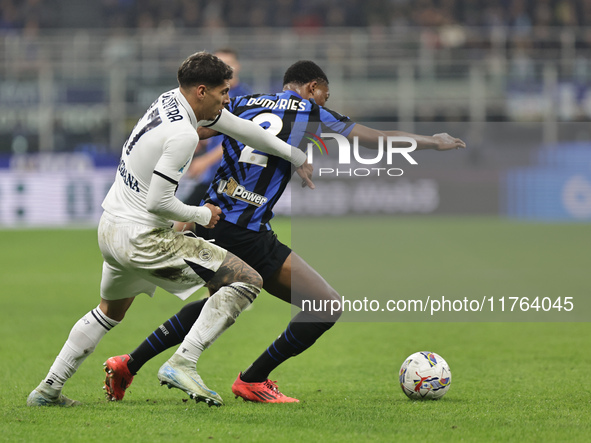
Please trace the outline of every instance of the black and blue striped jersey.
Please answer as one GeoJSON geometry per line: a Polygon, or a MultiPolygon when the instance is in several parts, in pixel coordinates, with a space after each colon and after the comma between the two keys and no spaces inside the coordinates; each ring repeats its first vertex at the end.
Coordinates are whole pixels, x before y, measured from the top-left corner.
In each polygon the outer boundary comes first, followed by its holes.
{"type": "MultiPolygon", "coordinates": [[[[284,191],[293,173],[291,164],[286,160],[257,151],[255,146],[247,146],[225,135],[223,143],[224,153],[222,161],[202,203],[211,203],[221,208],[224,220],[254,231],[271,230],[269,222],[273,216],[272,209],[284,191]]],[[[319,135],[323,132],[337,133],[347,136],[356,124],[347,117],[316,104],[314,100],[305,100],[294,91],[284,91],[276,94],[263,94],[242,96],[231,99],[228,110],[241,118],[251,120],[260,125],[282,140],[305,151],[309,140],[305,133],[319,135]]]]}

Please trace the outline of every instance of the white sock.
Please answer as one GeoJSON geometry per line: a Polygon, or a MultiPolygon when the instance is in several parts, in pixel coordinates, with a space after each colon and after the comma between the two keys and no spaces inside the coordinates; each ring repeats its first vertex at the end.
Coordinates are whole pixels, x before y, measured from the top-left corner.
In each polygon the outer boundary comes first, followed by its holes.
{"type": "Polygon", "coordinates": [[[258,287],[245,283],[232,283],[231,285],[222,287],[207,300],[198,318],[181,344],[175,354],[196,363],[204,349],[208,347],[228,328],[233,324],[240,313],[254,301],[260,291],[258,287]]]}
{"type": "Polygon", "coordinates": [[[83,362],[94,350],[96,346],[107,332],[120,322],[108,318],[98,306],[83,317],[75,324],[70,333],[68,338],[44,380],[39,384],[38,389],[43,391],[52,396],[58,396],[65,382],[73,375],[83,362]]]}

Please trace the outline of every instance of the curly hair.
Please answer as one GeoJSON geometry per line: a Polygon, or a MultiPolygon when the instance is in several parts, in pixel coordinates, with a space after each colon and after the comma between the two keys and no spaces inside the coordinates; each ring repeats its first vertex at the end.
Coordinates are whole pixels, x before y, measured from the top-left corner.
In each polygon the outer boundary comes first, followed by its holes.
{"type": "Polygon", "coordinates": [[[298,85],[302,85],[314,81],[329,83],[326,75],[322,69],[314,62],[307,60],[300,60],[289,67],[286,71],[283,78],[283,85],[294,83],[298,85]]]}

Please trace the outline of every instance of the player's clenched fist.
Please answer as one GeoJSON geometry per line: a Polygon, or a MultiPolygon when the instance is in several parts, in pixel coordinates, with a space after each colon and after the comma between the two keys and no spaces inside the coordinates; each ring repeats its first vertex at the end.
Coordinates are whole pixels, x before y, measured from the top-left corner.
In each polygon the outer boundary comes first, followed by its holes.
{"type": "Polygon", "coordinates": [[[213,205],[209,203],[207,203],[203,206],[209,208],[211,212],[212,213],[211,218],[208,224],[203,226],[206,228],[210,229],[214,227],[216,225],[220,218],[221,210],[218,206],[213,205]]]}

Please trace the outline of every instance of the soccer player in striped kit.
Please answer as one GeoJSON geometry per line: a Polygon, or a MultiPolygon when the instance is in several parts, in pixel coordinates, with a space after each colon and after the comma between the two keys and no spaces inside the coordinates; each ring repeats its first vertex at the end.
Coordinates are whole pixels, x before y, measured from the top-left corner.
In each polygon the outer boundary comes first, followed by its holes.
{"type": "MultiPolygon", "coordinates": [[[[272,210],[292,176],[292,166],[280,157],[266,155],[255,147],[246,145],[229,137],[224,137],[224,158],[204,201],[221,207],[223,218],[214,229],[206,231],[197,226],[196,233],[231,251],[259,272],[263,279],[263,288],[272,295],[301,308],[303,300],[327,301],[340,300],[340,296],[323,277],[287,246],[278,241],[269,223],[273,215],[272,210]]],[[[311,61],[298,61],[286,70],[283,81],[283,92],[275,94],[249,95],[232,99],[226,109],[234,114],[263,126],[272,134],[293,145],[302,147],[306,131],[318,135],[322,132],[338,133],[350,139],[358,136],[360,143],[376,147],[380,136],[411,136],[417,143],[417,149],[451,150],[466,147],[464,142],[447,134],[424,136],[394,131],[378,131],[356,123],[347,117],[323,107],[330,95],[327,77],[320,67],[311,61]]],[[[307,349],[338,320],[341,312],[310,312],[300,311],[291,321],[283,332],[245,371],[240,373],[232,386],[233,394],[249,401],[268,403],[299,402],[281,393],[268,376],[278,365],[307,349]]],[[[108,373],[105,384],[110,400],[120,400],[137,372],[146,361],[183,339],[183,332],[198,318],[205,299],[187,305],[157,329],[131,354],[110,358],[106,363],[108,373]],[[162,333],[162,327],[171,332],[166,335],[162,333]]],[[[199,134],[204,137],[217,134],[209,129],[202,129],[199,134]]]]}

